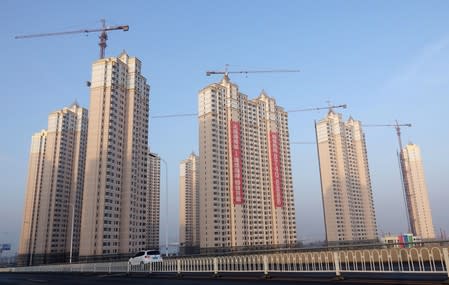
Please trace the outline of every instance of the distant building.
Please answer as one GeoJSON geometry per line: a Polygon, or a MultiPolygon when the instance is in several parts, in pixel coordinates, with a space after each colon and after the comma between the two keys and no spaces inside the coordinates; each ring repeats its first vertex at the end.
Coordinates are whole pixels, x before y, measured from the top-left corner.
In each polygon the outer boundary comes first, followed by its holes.
{"type": "Polygon", "coordinates": [[[377,239],[377,229],[366,147],[364,134],[360,122],[350,118],[347,122],[343,122],[341,114],[335,113],[331,108],[325,118],[316,123],[316,133],[317,139],[323,204],[326,234],[327,242],[356,241],[377,239]]]}
{"type": "Polygon", "coordinates": [[[384,244],[390,247],[399,248],[408,248],[412,247],[416,245],[421,245],[422,239],[422,238],[418,236],[414,236],[413,234],[409,233],[404,233],[406,234],[384,236],[381,240],[384,244]]]}
{"type": "Polygon", "coordinates": [[[149,99],[150,88],[145,77],[141,73],[141,64],[140,60],[123,52],[120,56],[100,59],[93,63],[90,91],[89,121],[84,194],[82,216],[80,256],[86,256],[116,254],[125,254],[138,251],[146,248],[147,232],[147,203],[148,187],[147,183],[149,99]]]}
{"type": "Polygon", "coordinates": [[[195,252],[195,249],[199,249],[200,243],[199,198],[198,164],[199,160],[198,156],[193,153],[187,158],[180,163],[179,186],[179,219],[180,223],[179,228],[179,239],[181,250],[185,253],[191,253],[195,252]]]}
{"type": "Polygon", "coordinates": [[[200,244],[201,248],[221,248],[245,246],[270,246],[292,244],[296,244],[296,228],[293,192],[288,124],[288,114],[281,107],[277,106],[275,100],[263,92],[255,100],[249,100],[247,96],[239,92],[238,86],[230,81],[226,74],[221,82],[208,85],[199,92],[199,156],[200,244]]]}
{"type": "Polygon", "coordinates": [[[408,144],[402,151],[404,162],[403,174],[408,212],[409,223],[413,234],[419,236],[424,239],[435,239],[435,234],[430,205],[424,172],[420,148],[415,144],[408,144]]]}
{"type": "Polygon", "coordinates": [[[26,265],[69,261],[70,253],[74,256],[78,254],[80,238],[81,207],[83,192],[84,170],[85,166],[88,111],[75,103],[69,107],[52,113],[48,116],[48,128],[33,135],[30,152],[26,195],[25,200],[23,222],[18,252],[20,265],[26,265]]]}
{"type": "Polygon", "coordinates": [[[160,181],[161,169],[160,164],[161,160],[159,156],[156,154],[149,152],[148,161],[148,173],[147,177],[148,181],[147,204],[147,249],[159,249],[160,243],[159,233],[160,225],[160,181]]]}

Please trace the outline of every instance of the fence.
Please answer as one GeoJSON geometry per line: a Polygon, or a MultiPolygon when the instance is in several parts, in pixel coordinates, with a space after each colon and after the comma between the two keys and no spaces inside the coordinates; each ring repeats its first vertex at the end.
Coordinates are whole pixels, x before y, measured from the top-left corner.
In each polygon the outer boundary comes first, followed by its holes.
{"type": "Polygon", "coordinates": [[[124,272],[171,273],[179,275],[189,273],[210,273],[216,275],[227,272],[247,272],[260,273],[267,276],[271,273],[333,273],[337,277],[348,272],[370,273],[435,274],[443,274],[449,277],[448,267],[449,263],[448,247],[419,247],[417,248],[392,248],[336,251],[323,251],[280,253],[266,254],[206,257],[174,258],[165,259],[161,262],[130,266],[127,262],[111,262],[75,264],[49,265],[0,269],[0,271],[27,272],[98,272],[109,273],[124,272]]]}

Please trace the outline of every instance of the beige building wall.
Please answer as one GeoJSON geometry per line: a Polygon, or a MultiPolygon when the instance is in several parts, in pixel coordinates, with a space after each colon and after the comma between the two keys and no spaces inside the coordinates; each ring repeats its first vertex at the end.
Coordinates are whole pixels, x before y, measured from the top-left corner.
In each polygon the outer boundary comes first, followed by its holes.
{"type": "Polygon", "coordinates": [[[199,194],[198,167],[199,157],[193,153],[188,156],[188,158],[180,163],[179,192],[179,219],[180,223],[179,230],[179,238],[180,246],[185,247],[199,247],[200,243],[199,205],[199,194]]]}
{"type": "Polygon", "coordinates": [[[377,238],[377,230],[374,206],[364,134],[361,127],[361,123],[351,118],[345,123],[341,115],[330,110],[327,116],[316,124],[317,143],[319,158],[323,206],[327,241],[332,242],[336,241],[369,240],[377,238]]]}
{"type": "Polygon", "coordinates": [[[147,249],[159,249],[160,245],[160,181],[161,169],[160,164],[161,160],[160,157],[153,153],[149,152],[148,161],[148,175],[147,210],[148,217],[147,218],[147,249]]]}
{"type": "Polygon", "coordinates": [[[87,129],[87,110],[80,107],[76,104],[50,114],[48,120],[48,129],[33,135],[30,155],[28,177],[24,211],[24,217],[18,254],[23,256],[26,264],[54,261],[61,261],[69,257],[70,250],[74,256],[78,253],[79,243],[80,222],[84,175],[87,129]]]}
{"type": "Polygon", "coordinates": [[[141,63],[137,58],[129,56],[124,52],[117,57],[111,57],[98,60],[92,64],[92,71],[86,168],[82,220],[80,255],[85,256],[134,252],[146,248],[147,186],[148,132],[149,100],[149,86],[141,73],[141,63]]]}
{"type": "Polygon", "coordinates": [[[249,100],[247,96],[239,92],[238,86],[229,81],[226,74],[221,82],[209,85],[199,92],[199,138],[200,146],[199,161],[200,217],[200,244],[201,248],[212,247],[224,247],[291,244],[296,243],[296,229],[293,193],[287,113],[276,104],[275,100],[263,92],[255,100],[249,100]]]}
{"type": "Polygon", "coordinates": [[[404,161],[405,173],[404,177],[408,186],[409,193],[408,195],[408,204],[410,224],[414,235],[422,238],[423,239],[434,239],[435,237],[434,225],[433,224],[431,210],[425,178],[423,164],[419,146],[415,144],[409,144],[402,150],[404,161]]]}

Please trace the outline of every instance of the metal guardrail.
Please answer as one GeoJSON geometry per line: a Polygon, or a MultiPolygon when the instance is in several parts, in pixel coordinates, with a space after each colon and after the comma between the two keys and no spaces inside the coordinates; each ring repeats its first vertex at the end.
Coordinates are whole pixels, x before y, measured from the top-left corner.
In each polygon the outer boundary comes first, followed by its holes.
{"type": "Polygon", "coordinates": [[[393,248],[335,251],[316,251],[247,255],[194,257],[165,259],[161,262],[130,266],[127,262],[113,262],[74,264],[47,265],[27,267],[6,268],[0,269],[0,271],[17,272],[94,272],[109,273],[122,272],[171,273],[180,275],[184,273],[211,273],[215,275],[226,272],[259,272],[267,276],[271,273],[279,272],[292,273],[335,273],[336,278],[347,272],[372,273],[386,273],[417,274],[421,273],[432,274],[444,274],[449,277],[449,260],[448,247],[421,247],[417,248],[393,248]]]}

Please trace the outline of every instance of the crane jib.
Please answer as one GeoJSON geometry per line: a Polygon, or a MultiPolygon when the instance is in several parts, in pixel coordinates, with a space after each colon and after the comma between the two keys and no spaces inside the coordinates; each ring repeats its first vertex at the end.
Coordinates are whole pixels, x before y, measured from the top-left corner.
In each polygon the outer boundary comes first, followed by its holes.
{"type": "Polygon", "coordinates": [[[130,30],[128,25],[110,26],[109,27],[105,26],[105,22],[106,21],[102,20],[103,26],[102,28],[94,29],[85,29],[69,31],[58,32],[48,33],[33,34],[25,35],[15,36],[15,39],[21,39],[41,37],[52,36],[72,34],[83,33],[100,32],[103,34],[100,38],[100,58],[103,58],[104,54],[104,50],[106,46],[106,42],[107,38],[106,33],[107,31],[120,30],[126,31],[130,30]]]}

